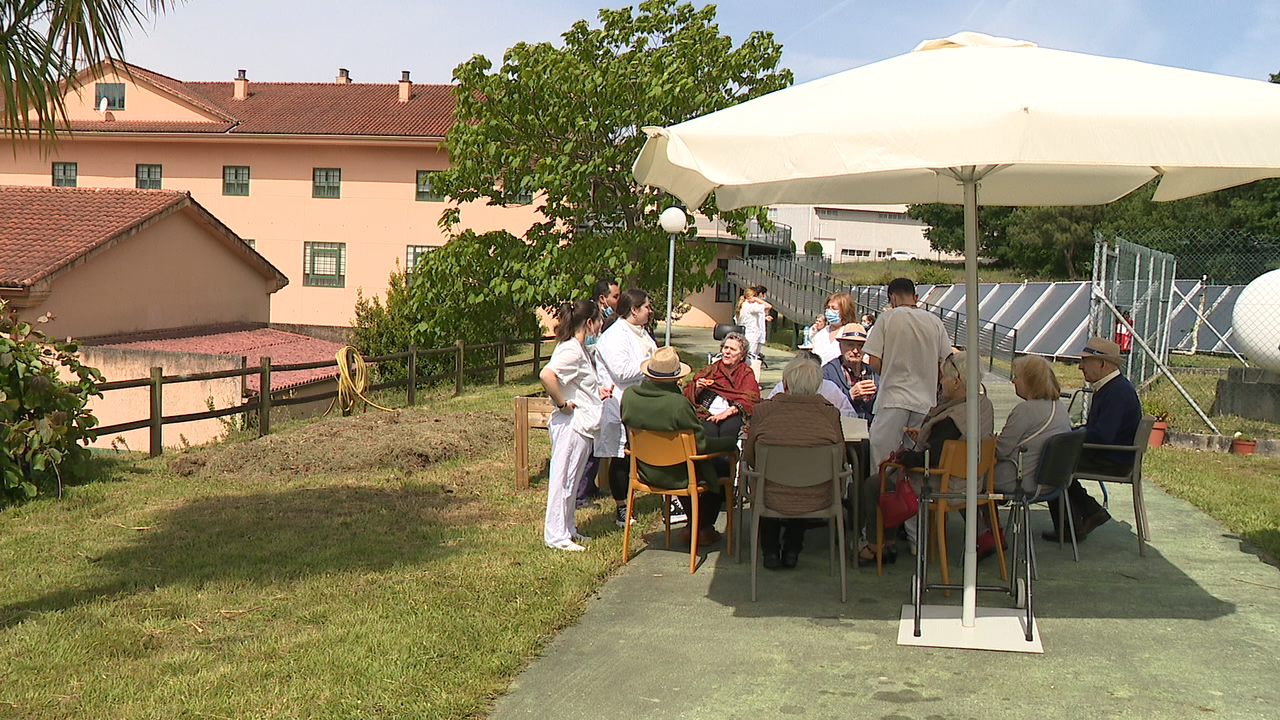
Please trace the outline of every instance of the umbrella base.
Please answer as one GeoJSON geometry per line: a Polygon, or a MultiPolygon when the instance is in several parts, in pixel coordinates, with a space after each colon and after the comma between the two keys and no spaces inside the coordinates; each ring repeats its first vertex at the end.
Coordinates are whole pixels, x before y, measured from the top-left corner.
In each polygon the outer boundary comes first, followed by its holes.
{"type": "Polygon", "coordinates": [[[975,628],[962,627],[961,606],[922,605],[921,610],[921,637],[914,637],[914,611],[912,605],[907,604],[902,607],[898,636],[898,645],[1032,653],[1044,653],[1039,632],[1035,633],[1032,641],[1027,641],[1025,635],[1025,611],[1014,608],[1000,608],[978,607],[975,628]]]}

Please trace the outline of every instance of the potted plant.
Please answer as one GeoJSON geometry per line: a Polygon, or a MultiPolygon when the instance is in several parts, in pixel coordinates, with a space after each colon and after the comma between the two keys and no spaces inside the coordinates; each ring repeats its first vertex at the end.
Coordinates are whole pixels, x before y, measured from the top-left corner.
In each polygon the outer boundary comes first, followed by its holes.
{"type": "Polygon", "coordinates": [[[1255,437],[1243,432],[1235,432],[1232,437],[1231,450],[1233,454],[1255,454],[1257,443],[1255,437]]]}
{"type": "Polygon", "coordinates": [[[1169,427],[1168,422],[1171,412],[1167,405],[1158,398],[1143,398],[1142,405],[1143,412],[1152,416],[1156,419],[1148,442],[1151,447],[1159,447],[1163,445],[1169,427]]]}

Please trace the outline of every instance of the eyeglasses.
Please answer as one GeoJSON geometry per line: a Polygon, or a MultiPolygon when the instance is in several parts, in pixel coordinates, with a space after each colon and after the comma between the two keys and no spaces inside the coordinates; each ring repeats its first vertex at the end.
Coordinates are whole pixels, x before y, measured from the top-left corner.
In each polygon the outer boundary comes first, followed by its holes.
{"type": "Polygon", "coordinates": [[[956,352],[953,352],[944,359],[943,365],[951,364],[950,365],[955,374],[956,379],[960,379],[960,372],[957,364],[955,360],[956,352]]]}

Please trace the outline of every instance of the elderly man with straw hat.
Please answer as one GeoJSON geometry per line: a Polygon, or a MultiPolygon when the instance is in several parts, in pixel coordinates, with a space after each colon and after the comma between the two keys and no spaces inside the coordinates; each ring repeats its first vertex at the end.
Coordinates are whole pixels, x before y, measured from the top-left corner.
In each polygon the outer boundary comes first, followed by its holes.
{"type": "MultiPolygon", "coordinates": [[[[641,383],[626,390],[621,401],[621,418],[623,425],[630,429],[669,432],[689,429],[695,433],[698,454],[711,453],[735,449],[738,438],[708,438],[692,404],[682,393],[679,381],[691,372],[690,367],[681,361],[675,348],[667,346],[658,349],[651,358],[642,362],[640,368],[645,377],[641,383]]],[[[696,465],[699,486],[706,486],[700,500],[698,538],[700,546],[712,544],[721,537],[714,527],[723,502],[717,477],[728,471],[727,467],[717,468],[713,461],[699,461],[696,465]]],[[[638,468],[642,481],[653,486],[672,489],[688,487],[688,476],[684,465],[662,467],[639,463],[638,468]]],[[[678,537],[686,543],[690,538],[691,532],[686,529],[678,537]]]]}
{"type": "MultiPolygon", "coordinates": [[[[1098,336],[1089,340],[1081,353],[1079,367],[1084,378],[1093,391],[1086,423],[1086,444],[1132,445],[1142,417],[1140,401],[1132,384],[1118,370],[1123,363],[1120,345],[1098,336]]],[[[1074,480],[1068,490],[1077,540],[1081,540],[1099,526],[1111,519],[1109,513],[1074,480]]],[[[1085,449],[1081,455],[1077,470],[1122,476],[1132,468],[1134,459],[1132,452],[1085,449]]],[[[1055,541],[1064,530],[1058,526],[1059,513],[1056,500],[1050,503],[1055,530],[1042,534],[1046,539],[1055,541]]]]}

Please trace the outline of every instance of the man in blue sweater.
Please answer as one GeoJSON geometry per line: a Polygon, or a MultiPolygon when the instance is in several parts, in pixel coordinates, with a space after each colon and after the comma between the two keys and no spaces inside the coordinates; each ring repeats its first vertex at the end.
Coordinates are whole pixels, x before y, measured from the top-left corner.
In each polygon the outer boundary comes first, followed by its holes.
{"type": "MultiPolygon", "coordinates": [[[[1134,387],[1119,371],[1122,360],[1119,345],[1107,339],[1096,337],[1089,340],[1080,357],[1080,371],[1093,390],[1086,425],[1086,444],[1132,445],[1142,417],[1141,405],[1134,387]]],[[[1077,539],[1081,540],[1099,526],[1111,519],[1109,514],[1076,480],[1067,488],[1077,539]]],[[[1077,470],[1113,475],[1123,475],[1131,470],[1134,460],[1132,452],[1084,449],[1077,470]]],[[[1063,530],[1059,526],[1057,501],[1049,503],[1055,528],[1042,534],[1045,539],[1056,541],[1063,530]]]]}
{"type": "Polygon", "coordinates": [[[856,416],[870,422],[873,418],[875,397],[879,384],[879,375],[871,370],[863,359],[863,348],[867,339],[867,334],[862,325],[855,323],[848,323],[841,330],[837,337],[841,355],[825,364],[822,369],[823,378],[832,382],[840,389],[849,400],[856,416]]]}

